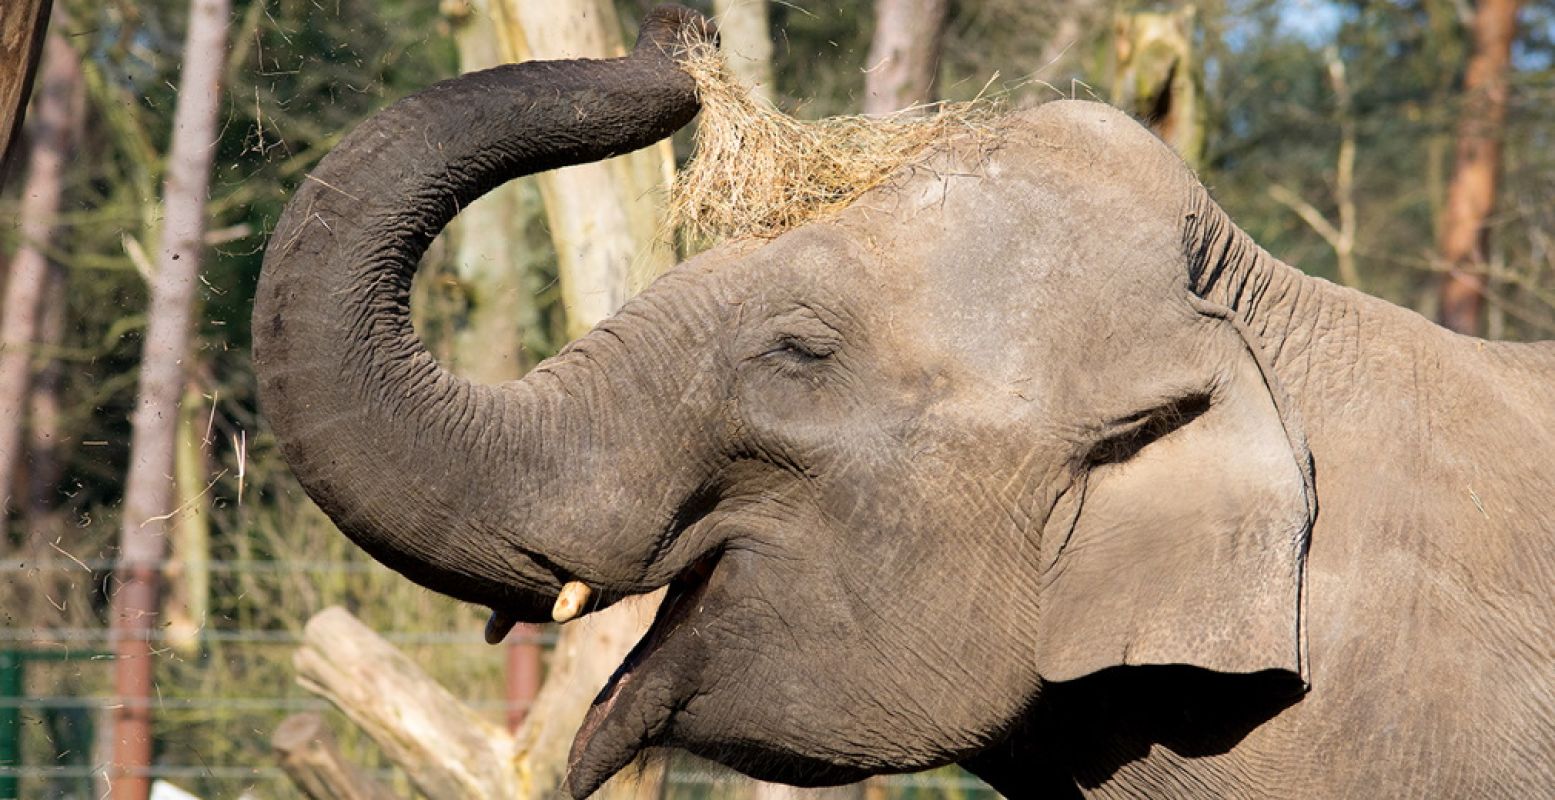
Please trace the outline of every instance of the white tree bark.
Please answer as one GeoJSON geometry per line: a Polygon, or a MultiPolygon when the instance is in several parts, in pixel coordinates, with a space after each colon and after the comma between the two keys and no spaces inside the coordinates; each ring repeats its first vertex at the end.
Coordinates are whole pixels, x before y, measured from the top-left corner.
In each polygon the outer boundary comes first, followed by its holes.
{"type": "Polygon", "coordinates": [[[876,0],[876,24],[866,65],[864,112],[868,114],[887,114],[932,101],[935,79],[938,69],[947,15],[948,0],[876,0]]]}
{"type": "MultiPolygon", "coordinates": [[[[580,337],[675,261],[671,241],[660,236],[665,194],[674,163],[668,140],[653,147],[605,162],[573,166],[537,176],[556,251],[569,337],[580,337]]],[[[523,728],[518,733],[518,756],[533,780],[529,788],[536,793],[554,793],[564,776],[565,758],[571,739],[595,694],[645,630],[661,595],[632,599],[562,627],[550,671],[523,728]]],[[[607,0],[586,0],[565,4],[542,0],[490,0],[501,42],[517,60],[621,56],[626,52],[614,6],[607,0]]],[[[605,800],[658,796],[663,769],[651,768],[636,774],[624,773],[602,788],[598,796],[605,800]]]]}
{"type": "Polygon", "coordinates": [[[311,800],[380,800],[391,796],[387,789],[344,758],[322,714],[315,712],[305,712],[286,717],[271,736],[271,745],[288,777],[311,800]]]}
{"type": "MultiPolygon", "coordinates": [[[[653,147],[604,162],[574,166],[537,176],[556,252],[569,338],[580,337],[675,261],[672,243],[660,235],[665,193],[674,164],[670,144],[666,140],[653,147]]],[[[631,599],[562,628],[547,678],[525,723],[517,734],[517,756],[531,780],[532,797],[555,792],[564,776],[565,756],[589,703],[650,622],[659,597],[631,599]]],[[[551,0],[487,0],[504,54],[513,60],[617,57],[626,52],[614,6],[607,0],[556,3],[551,0]]],[[[657,796],[663,770],[650,768],[637,775],[625,774],[604,787],[598,796],[605,799],[657,796]]]]}
{"type": "MultiPolygon", "coordinates": [[[[458,373],[481,383],[494,384],[520,378],[536,359],[522,344],[542,322],[529,279],[540,254],[532,253],[523,231],[531,219],[543,212],[534,178],[523,178],[498,187],[463,209],[447,230],[454,240],[454,272],[466,301],[466,310],[454,333],[453,359],[458,373]]],[[[540,626],[520,623],[508,635],[504,662],[509,727],[516,729],[527,718],[534,702],[542,674],[542,652],[536,638],[540,626]]],[[[454,29],[461,72],[467,73],[504,64],[493,17],[488,13],[478,13],[468,4],[443,4],[454,29]]]]}
{"type": "Polygon", "coordinates": [[[340,607],[330,607],[313,616],[304,627],[304,645],[292,656],[301,686],[329,700],[378,744],[393,762],[404,769],[418,789],[428,798],[462,798],[466,800],[493,800],[549,796],[526,791],[513,761],[513,740],[506,732],[478,715],[432,679],[412,661],[340,607]]]}
{"type": "Polygon", "coordinates": [[[150,791],[145,772],[152,756],[151,719],[152,672],[150,638],[158,612],[161,562],[165,553],[174,496],[174,455],[178,403],[185,384],[196,288],[202,260],[206,202],[212,161],[217,142],[216,124],[230,13],[229,0],[192,0],[163,192],[164,218],[151,292],[133,416],[130,461],[122,510],[119,563],[110,614],[116,649],[113,778],[115,797],[142,800],[150,791]]]}
{"type": "Polygon", "coordinates": [[[766,102],[774,100],[774,80],[772,66],[773,43],[770,31],[767,0],[714,0],[715,20],[718,26],[722,51],[735,77],[744,85],[750,88],[752,95],[766,102]]]}
{"type": "MultiPolygon", "coordinates": [[[[625,299],[674,262],[673,243],[660,236],[666,188],[674,165],[668,141],[609,161],[565,168],[536,176],[557,255],[569,337],[578,337],[618,309],[625,299]]],[[[547,796],[559,789],[571,740],[594,696],[650,622],[659,595],[629,600],[563,627],[543,686],[515,738],[515,762],[527,796],[547,796]]],[[[474,0],[470,12],[489,17],[495,36],[499,60],[619,57],[626,52],[614,6],[606,0],[555,3],[550,0],[474,0]]],[[[663,770],[653,768],[614,780],[597,795],[602,798],[657,797],[663,770]]]]}
{"type": "MultiPolygon", "coordinates": [[[[577,338],[614,312],[630,296],[675,262],[673,242],[660,235],[667,187],[673,170],[673,152],[667,140],[653,147],[603,162],[573,166],[537,176],[558,258],[562,296],[568,319],[568,336],[577,338]]],[[[604,0],[558,3],[551,0],[483,0],[475,6],[479,13],[490,13],[496,23],[500,53],[508,60],[617,57],[626,52],[614,6],[604,0]]]]}

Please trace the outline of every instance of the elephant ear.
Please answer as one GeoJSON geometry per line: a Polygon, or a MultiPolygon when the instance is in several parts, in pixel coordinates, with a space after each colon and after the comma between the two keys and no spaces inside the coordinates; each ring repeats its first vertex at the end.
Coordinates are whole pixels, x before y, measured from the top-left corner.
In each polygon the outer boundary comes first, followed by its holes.
{"type": "Polygon", "coordinates": [[[1043,566],[1037,659],[1040,674],[1048,681],[1071,680],[1112,666],[1183,664],[1232,674],[1284,669],[1307,683],[1303,618],[1304,563],[1315,504],[1310,455],[1289,403],[1255,345],[1228,312],[1193,299],[1199,314],[1190,342],[1173,350],[1189,354],[1165,388],[1114,421],[1055,507],[1042,537],[1043,566]]]}

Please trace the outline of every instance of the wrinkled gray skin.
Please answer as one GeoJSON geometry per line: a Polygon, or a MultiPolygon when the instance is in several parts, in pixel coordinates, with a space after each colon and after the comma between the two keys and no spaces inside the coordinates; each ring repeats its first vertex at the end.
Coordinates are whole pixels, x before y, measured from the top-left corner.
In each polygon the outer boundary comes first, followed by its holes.
{"type": "Polygon", "coordinates": [[[573,749],[568,790],[583,797],[648,745],[680,746],[764,778],[814,785],[961,761],[1009,796],[1246,797],[1534,797],[1555,792],[1555,345],[1491,343],[1451,334],[1409,311],[1302,274],[1251,243],[1164,145],[1121,113],[1094,103],[1057,102],[1011,116],[994,136],[952,144],[838,215],[767,242],[732,243],[680,265],[586,337],[515,384],[476,387],[438,368],[409,328],[407,293],[417,255],[463,202],[514,175],[639,147],[685,123],[695,108],[689,84],[656,45],[694,14],[660,10],[631,59],[516,66],[440,85],[385,112],[350,135],[300,190],[272,239],[255,312],[255,354],[265,410],[300,481],[354,541],[421,584],[521,619],[543,619],[562,582],[581,579],[608,601],[672,583],[671,601],[591,711],[573,749]]]}

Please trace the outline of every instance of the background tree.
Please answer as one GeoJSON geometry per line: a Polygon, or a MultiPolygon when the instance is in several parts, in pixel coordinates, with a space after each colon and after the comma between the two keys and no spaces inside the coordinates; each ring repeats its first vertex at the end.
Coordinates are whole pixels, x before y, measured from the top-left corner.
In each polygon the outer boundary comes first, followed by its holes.
{"type": "MultiPolygon", "coordinates": [[[[47,290],[50,284],[58,279],[57,268],[48,261],[64,189],[66,165],[72,157],[83,110],[83,90],[78,57],[59,33],[48,35],[33,123],[29,127],[28,169],[20,215],[20,246],[10,261],[0,319],[0,524],[10,506],[22,507],[16,499],[27,495],[19,486],[15,471],[21,464],[26,435],[25,418],[32,381],[40,319],[52,311],[45,307],[46,300],[58,297],[47,290]]],[[[0,553],[9,550],[9,525],[0,528],[0,553]]]]}
{"type": "Polygon", "coordinates": [[[1272,182],[1268,188],[1270,197],[1291,209],[1333,248],[1339,281],[1356,289],[1362,288],[1360,276],[1355,264],[1356,209],[1354,179],[1356,156],[1356,122],[1346,69],[1335,48],[1325,51],[1329,81],[1334,93],[1340,136],[1332,193],[1337,209],[1338,223],[1331,222],[1326,215],[1286,186],[1272,182]]]}
{"type": "MultiPolygon", "coordinates": [[[[183,489],[152,515],[185,509],[166,523],[180,530],[203,514],[208,560],[208,613],[168,592],[164,621],[184,613],[189,633],[180,650],[167,650],[169,630],[152,628],[152,676],[161,701],[151,722],[155,775],[172,776],[203,797],[289,796],[262,732],[316,699],[294,685],[288,660],[310,615],[342,604],[492,723],[517,707],[504,696],[505,649],[480,645],[481,613],[411,585],[363,556],[314,509],[289,476],[255,406],[247,354],[252,289],[268,231],[294,188],[342,134],[379,107],[478,62],[458,52],[456,17],[423,0],[234,0],[232,47],[226,58],[207,215],[207,247],[195,298],[181,425],[183,489]]],[[[100,796],[88,777],[108,759],[90,757],[93,716],[115,704],[106,650],[115,537],[129,516],[124,503],[149,297],[163,219],[160,196],[189,10],[186,0],[55,0],[76,22],[60,30],[81,57],[89,121],[66,169],[56,243],[44,252],[70,289],[50,288],[30,347],[36,368],[21,480],[55,521],[39,527],[28,509],[16,509],[28,530],[50,529],[41,558],[15,549],[0,557],[0,592],[23,591],[41,603],[36,612],[0,602],[4,653],[64,654],[81,660],[26,662],[25,697],[0,702],[18,712],[22,796],[100,796]]],[[[1452,0],[1320,0],[1205,0],[1198,5],[1197,59],[1205,67],[1206,153],[1199,172],[1220,202],[1270,250],[1314,274],[1347,281],[1339,249],[1309,217],[1354,232],[1348,255],[1367,290],[1435,316],[1441,300],[1442,238],[1473,39],[1471,5],[1452,0]],[[1342,63],[1348,98],[1337,92],[1330,68],[1342,63]],[[1270,187],[1282,187],[1316,215],[1274,196],[1270,187]]],[[[522,370],[566,340],[567,324],[548,218],[531,181],[517,204],[469,208],[448,238],[434,246],[413,291],[418,328],[440,358],[485,381],[522,370]],[[486,277],[522,278],[494,289],[486,277]]],[[[1555,5],[1523,4],[1513,31],[1494,211],[1485,219],[1483,332],[1510,338],[1555,337],[1555,128],[1555,5]]],[[[907,100],[966,99],[986,90],[1017,108],[1055,98],[1105,96],[1111,83],[1112,5],[1089,0],[948,3],[933,93],[907,100]]],[[[803,118],[860,111],[867,97],[876,5],[866,0],[765,3],[771,37],[772,98],[803,118]]],[[[327,713],[339,750],[391,793],[409,794],[413,785],[370,740],[327,713]]],[[[748,797],[750,785],[677,755],[665,792],[670,796],[748,797]]],[[[985,796],[965,776],[940,774],[887,780],[885,797],[985,796]]],[[[16,158],[0,202],[0,221],[21,219],[23,159],[16,158]]],[[[0,280],[26,238],[16,225],[0,227],[0,280]]],[[[202,547],[174,550],[191,591],[202,547]]],[[[622,0],[613,9],[628,36],[645,3],[622,0]]],[[[495,24],[499,9],[480,1],[471,12],[495,24]]],[[[677,157],[687,156],[688,136],[676,138],[677,157]]],[[[0,1],[0,18],[21,6],[0,1]]],[[[517,58],[510,43],[495,58],[517,58]]],[[[558,724],[550,741],[571,735],[558,724]]]]}
{"type": "MultiPolygon", "coordinates": [[[[604,162],[574,166],[536,176],[555,250],[568,340],[583,335],[675,261],[673,246],[658,235],[663,213],[663,189],[674,165],[668,142],[604,162]]],[[[548,794],[559,788],[572,736],[597,691],[649,624],[660,596],[629,599],[591,617],[589,624],[567,626],[560,631],[547,677],[524,724],[517,733],[518,758],[524,762],[532,794],[548,794]]],[[[495,20],[498,44],[506,60],[616,57],[626,54],[621,22],[612,3],[602,0],[560,4],[536,0],[490,0],[489,11],[495,20]]],[[[655,795],[662,772],[658,768],[641,774],[620,776],[600,792],[603,798],[655,795]]]]}
{"type": "Polygon", "coordinates": [[[945,31],[948,0],[877,0],[875,8],[875,28],[869,52],[863,106],[865,114],[885,114],[932,101],[945,31]]]}
{"type": "Polygon", "coordinates": [[[774,81],[772,67],[773,42],[769,28],[769,14],[766,0],[714,0],[715,19],[718,24],[722,51],[733,73],[741,83],[749,87],[754,96],[769,103],[774,100],[774,81]]]}
{"type": "Polygon", "coordinates": [[[1113,55],[1115,60],[1111,102],[1146,123],[1195,170],[1201,165],[1204,150],[1205,116],[1201,66],[1194,49],[1197,15],[1196,6],[1186,5],[1170,12],[1118,12],[1113,25],[1113,55]]]}
{"type": "Polygon", "coordinates": [[[206,201],[217,137],[216,125],[230,11],[227,0],[192,0],[163,194],[164,218],[156,270],[151,279],[151,299],[138,383],[138,404],[132,422],[131,464],[126,481],[116,590],[112,596],[111,623],[118,637],[115,647],[115,689],[120,704],[114,715],[113,783],[116,796],[136,800],[149,797],[150,781],[147,775],[154,749],[150,718],[152,711],[152,632],[157,626],[161,570],[168,534],[167,520],[173,515],[175,442],[179,402],[184,388],[197,280],[200,275],[206,227],[206,201]]]}
{"type": "Polygon", "coordinates": [[[1478,334],[1481,330],[1488,257],[1488,221],[1495,204],[1510,86],[1509,73],[1519,0],[1479,0],[1472,21],[1473,48],[1464,79],[1453,176],[1448,192],[1440,239],[1441,258],[1447,269],[1441,286],[1440,317],[1442,324],[1461,333],[1478,334]]]}
{"type": "MultiPolygon", "coordinates": [[[[519,378],[550,349],[536,296],[543,273],[539,266],[555,254],[544,231],[537,231],[543,210],[535,180],[528,177],[497,188],[465,208],[451,225],[447,234],[454,240],[451,276],[462,303],[446,311],[452,318],[452,360],[459,373],[482,383],[496,383],[519,378]]],[[[538,626],[523,624],[514,627],[505,646],[509,728],[520,728],[538,692],[543,670],[538,626]]],[[[443,10],[453,24],[460,70],[466,73],[504,64],[496,18],[489,11],[479,12],[469,3],[444,3],[443,10]]]]}

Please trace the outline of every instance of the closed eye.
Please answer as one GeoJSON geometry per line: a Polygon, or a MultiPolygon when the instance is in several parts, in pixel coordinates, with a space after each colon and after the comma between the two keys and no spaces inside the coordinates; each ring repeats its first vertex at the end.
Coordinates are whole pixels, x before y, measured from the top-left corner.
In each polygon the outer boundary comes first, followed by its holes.
{"type": "Polygon", "coordinates": [[[835,344],[814,342],[794,337],[783,337],[767,350],[760,357],[783,357],[805,361],[817,361],[825,359],[834,354],[837,348],[835,344]]]}
{"type": "Polygon", "coordinates": [[[1205,413],[1211,407],[1212,397],[1208,392],[1191,392],[1154,407],[1112,422],[1113,431],[1093,446],[1086,459],[1090,466],[1127,461],[1148,445],[1185,426],[1205,413]]]}

